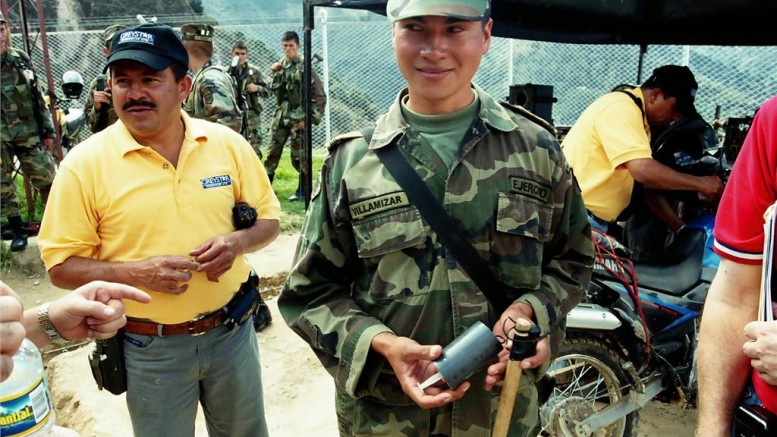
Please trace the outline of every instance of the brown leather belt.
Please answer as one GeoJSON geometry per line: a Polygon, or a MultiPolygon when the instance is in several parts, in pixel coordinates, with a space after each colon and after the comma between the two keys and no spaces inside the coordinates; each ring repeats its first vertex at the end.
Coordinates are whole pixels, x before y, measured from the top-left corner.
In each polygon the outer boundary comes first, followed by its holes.
{"type": "Polygon", "coordinates": [[[156,336],[165,336],[189,334],[190,335],[200,335],[220,326],[224,318],[224,310],[219,310],[214,312],[189,321],[176,324],[160,324],[148,321],[143,321],[135,319],[128,319],[126,324],[123,329],[127,333],[156,336]]]}

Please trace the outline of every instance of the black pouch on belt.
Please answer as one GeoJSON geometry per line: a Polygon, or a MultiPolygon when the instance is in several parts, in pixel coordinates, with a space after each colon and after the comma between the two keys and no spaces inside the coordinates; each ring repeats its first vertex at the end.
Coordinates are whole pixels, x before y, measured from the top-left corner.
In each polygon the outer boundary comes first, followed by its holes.
{"type": "Polygon", "coordinates": [[[119,395],[127,390],[127,379],[123,346],[124,338],[123,334],[120,330],[115,337],[105,340],[95,340],[95,347],[89,356],[89,361],[93,376],[100,390],[104,389],[115,395],[119,395]]]}
{"type": "Polygon", "coordinates": [[[240,289],[225,307],[226,316],[221,324],[231,330],[236,326],[241,325],[250,318],[257,313],[260,301],[259,282],[259,278],[255,273],[251,272],[247,281],[242,284],[240,289]]]}

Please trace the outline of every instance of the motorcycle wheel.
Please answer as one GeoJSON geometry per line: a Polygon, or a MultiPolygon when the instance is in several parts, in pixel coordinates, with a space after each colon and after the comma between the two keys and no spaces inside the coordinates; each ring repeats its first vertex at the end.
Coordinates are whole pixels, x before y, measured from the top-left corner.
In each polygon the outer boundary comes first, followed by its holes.
{"type": "MultiPolygon", "coordinates": [[[[629,378],[622,368],[623,361],[618,353],[596,338],[569,338],[561,347],[559,356],[552,364],[547,374],[553,377],[554,383],[549,399],[540,407],[540,415],[542,426],[542,435],[551,436],[576,436],[575,423],[587,418],[611,404],[623,399],[632,385],[629,378]]],[[[592,436],[611,436],[616,437],[636,435],[639,411],[637,410],[604,428],[593,431],[592,436]]]]}

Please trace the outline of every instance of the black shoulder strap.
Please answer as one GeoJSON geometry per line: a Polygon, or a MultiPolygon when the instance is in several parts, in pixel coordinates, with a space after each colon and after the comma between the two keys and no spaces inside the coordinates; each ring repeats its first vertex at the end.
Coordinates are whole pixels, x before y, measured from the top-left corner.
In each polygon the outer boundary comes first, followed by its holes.
{"type": "Polygon", "coordinates": [[[625,94],[631,98],[631,99],[641,111],[642,115],[644,119],[645,114],[642,100],[638,97],[632,94],[627,91],[621,89],[617,89],[613,92],[619,92],[625,94]]]}
{"type": "MultiPolygon", "coordinates": [[[[457,222],[447,214],[415,171],[407,162],[395,144],[390,144],[376,150],[376,154],[405,192],[409,199],[418,209],[423,217],[440,238],[446,247],[481,291],[491,303],[498,315],[502,313],[511,303],[503,292],[510,287],[498,281],[485,261],[477,252],[461,231],[457,222]]],[[[369,128],[360,131],[369,143],[375,128],[369,128]]]]}

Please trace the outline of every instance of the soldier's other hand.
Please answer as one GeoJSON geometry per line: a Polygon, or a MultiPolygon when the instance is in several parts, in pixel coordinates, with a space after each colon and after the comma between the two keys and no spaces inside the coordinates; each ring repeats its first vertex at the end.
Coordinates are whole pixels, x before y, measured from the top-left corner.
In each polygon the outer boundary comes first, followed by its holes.
{"type": "Polygon", "coordinates": [[[256,93],[260,88],[257,84],[251,83],[250,83],[246,85],[246,91],[249,93],[256,93]]]}
{"type": "Polygon", "coordinates": [[[93,91],[94,101],[94,108],[98,110],[101,108],[102,104],[111,104],[111,94],[109,89],[101,91],[93,91]]]}
{"type": "Polygon", "coordinates": [[[282,68],[281,64],[277,62],[275,63],[273,63],[270,67],[271,71],[276,72],[281,70],[282,68]]]}
{"type": "Polygon", "coordinates": [[[133,280],[132,285],[141,286],[155,291],[172,294],[180,294],[184,292],[188,289],[188,282],[192,276],[192,271],[197,271],[199,264],[191,259],[181,256],[163,255],[165,256],[157,256],[134,262],[130,270],[133,280]]]}
{"type": "Polygon", "coordinates": [[[418,385],[438,372],[433,362],[442,352],[442,347],[438,345],[421,345],[408,337],[399,337],[391,333],[380,333],[372,340],[372,348],[385,357],[392,367],[403,390],[419,407],[426,409],[439,407],[459,399],[464,395],[471,385],[469,381],[464,382],[454,389],[450,389],[439,386],[433,386],[422,390],[418,385]]]}
{"type": "Polygon", "coordinates": [[[42,140],[43,144],[46,151],[51,152],[53,151],[54,147],[54,140],[51,138],[47,138],[42,140]]]}

